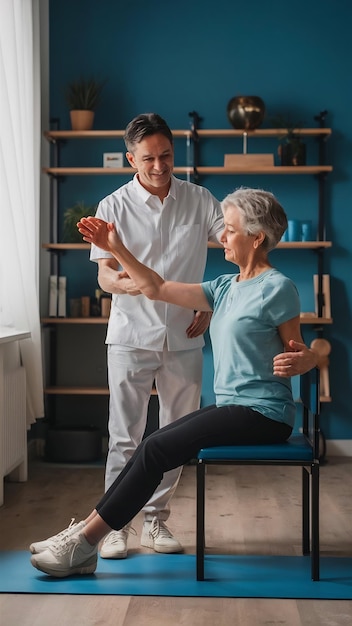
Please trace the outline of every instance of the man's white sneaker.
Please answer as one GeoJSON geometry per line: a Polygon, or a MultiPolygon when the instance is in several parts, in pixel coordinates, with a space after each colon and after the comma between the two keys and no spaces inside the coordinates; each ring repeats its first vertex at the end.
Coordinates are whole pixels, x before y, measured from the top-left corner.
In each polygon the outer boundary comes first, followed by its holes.
{"type": "Polygon", "coordinates": [[[101,558],[108,559],[122,559],[126,558],[128,553],[127,544],[129,532],[133,532],[130,526],[126,526],[122,529],[117,531],[113,530],[105,537],[100,550],[100,554],[101,558]]]}
{"type": "Polygon", "coordinates": [[[95,571],[97,563],[97,554],[98,546],[89,544],[82,532],[78,534],[63,538],[60,542],[53,543],[49,548],[38,554],[33,554],[31,558],[32,565],[39,570],[49,575],[60,578],[78,574],[90,574],[95,571]]]}
{"type": "Polygon", "coordinates": [[[151,522],[144,521],[141,539],[141,545],[145,547],[151,548],[160,553],[177,553],[183,550],[182,546],[176,538],[172,534],[164,522],[154,517],[151,522]]]}
{"type": "Polygon", "coordinates": [[[74,534],[81,531],[85,525],[84,520],[76,524],[73,517],[68,527],[56,535],[52,536],[47,539],[43,541],[37,542],[32,543],[29,548],[32,554],[36,554],[42,552],[50,547],[54,544],[60,541],[66,537],[69,537],[74,534]]]}

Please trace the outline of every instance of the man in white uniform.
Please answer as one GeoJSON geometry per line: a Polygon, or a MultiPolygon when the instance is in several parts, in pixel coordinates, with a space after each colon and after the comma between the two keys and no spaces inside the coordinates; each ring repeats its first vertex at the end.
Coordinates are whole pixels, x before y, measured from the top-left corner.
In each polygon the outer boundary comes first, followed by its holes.
{"type": "MultiPolygon", "coordinates": [[[[209,323],[209,313],[193,312],[168,303],[150,301],[137,291],[133,283],[111,255],[93,245],[90,258],[98,263],[98,283],[103,290],[112,294],[112,303],[106,339],[108,347],[108,376],[110,395],[109,420],[109,449],[106,466],[105,486],[107,490],[117,477],[141,440],[145,431],[150,393],[154,381],[158,393],[159,405],[159,427],[164,426],[199,408],[201,387],[203,334],[209,323]]],[[[202,281],[206,262],[208,240],[218,242],[223,229],[223,219],[219,202],[203,187],[173,177],[174,154],[172,133],[164,120],[156,114],[143,114],[132,120],[125,131],[126,156],[129,163],[136,171],[134,178],[101,201],[97,210],[96,216],[115,224],[122,240],[139,260],[169,280],[197,283],[202,281]]],[[[180,468],[166,473],[156,492],[144,508],[145,519],[141,539],[142,545],[164,553],[180,552],[183,548],[165,524],[170,514],[168,503],[175,490],[181,472],[180,468]]],[[[105,539],[100,552],[102,558],[126,558],[129,526],[119,531],[112,531],[105,539]]]]}

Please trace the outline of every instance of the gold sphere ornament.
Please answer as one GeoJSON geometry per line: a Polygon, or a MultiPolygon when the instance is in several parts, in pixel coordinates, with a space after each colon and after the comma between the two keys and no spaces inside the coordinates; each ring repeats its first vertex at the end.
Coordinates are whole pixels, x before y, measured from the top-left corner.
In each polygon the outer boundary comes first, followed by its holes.
{"type": "Polygon", "coordinates": [[[236,96],[230,100],[227,106],[227,114],[230,122],[234,129],[253,130],[259,127],[263,121],[265,112],[265,105],[263,100],[257,96],[236,96]]]}

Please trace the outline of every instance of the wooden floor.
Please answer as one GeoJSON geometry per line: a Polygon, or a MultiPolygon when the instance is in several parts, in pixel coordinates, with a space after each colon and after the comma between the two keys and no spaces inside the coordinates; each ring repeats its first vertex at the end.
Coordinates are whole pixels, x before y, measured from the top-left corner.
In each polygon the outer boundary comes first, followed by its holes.
{"type": "MultiPolygon", "coordinates": [[[[0,598],[0,626],[165,626],[178,625],[197,626],[346,626],[352,624],[352,601],[281,600],[201,598],[82,596],[2,594],[0,598]]],[[[215,553],[280,554],[289,555],[300,554],[301,527],[300,482],[300,470],[296,468],[238,468],[214,468],[207,474],[207,547],[215,553]]],[[[5,504],[0,509],[0,549],[27,549],[30,542],[42,539],[66,527],[72,517],[79,520],[93,508],[103,491],[103,468],[65,467],[35,461],[30,464],[28,482],[20,484],[5,483],[5,504]]],[[[352,556],[352,459],[330,459],[321,469],[321,554],[352,556]]],[[[174,497],[169,525],[181,541],[187,553],[194,553],[195,539],[195,467],[186,466],[174,497]]],[[[139,540],[142,519],[139,514],[133,524],[139,535],[130,537],[131,551],[149,551],[140,547],[139,540]]]]}

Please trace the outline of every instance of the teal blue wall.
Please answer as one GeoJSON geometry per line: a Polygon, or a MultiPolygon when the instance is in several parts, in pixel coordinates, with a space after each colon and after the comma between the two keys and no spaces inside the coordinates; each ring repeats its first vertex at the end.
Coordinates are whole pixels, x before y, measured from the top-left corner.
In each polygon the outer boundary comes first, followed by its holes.
{"type": "MultiPolygon", "coordinates": [[[[265,102],[267,112],[263,126],[271,126],[270,117],[280,113],[290,113],[292,119],[308,127],[316,126],[313,117],[325,108],[329,111],[325,124],[334,130],[328,142],[328,163],[333,163],[334,171],[328,178],[327,199],[327,239],[333,240],[334,246],[326,255],[325,271],[331,274],[333,326],[323,332],[332,344],[330,378],[333,401],[323,409],[323,428],[328,439],[352,439],[352,426],[350,402],[352,343],[351,319],[352,216],[350,211],[352,143],[350,65],[352,56],[351,35],[352,6],[348,0],[297,0],[293,3],[276,0],[265,3],[260,0],[243,3],[224,0],[179,0],[172,2],[157,0],[102,0],[50,0],[50,113],[52,118],[59,118],[61,129],[70,128],[69,116],[63,94],[67,82],[78,77],[93,74],[107,79],[102,103],[96,114],[94,129],[122,129],[132,117],[141,112],[155,111],[165,117],[171,128],[188,128],[189,112],[195,109],[203,119],[201,128],[229,128],[225,107],[230,98],[237,94],[260,95],[265,102]]],[[[286,208],[289,217],[315,217],[317,208],[317,181],[309,177],[277,176],[218,177],[210,176],[200,180],[220,199],[239,184],[264,187],[274,191],[286,208]]],[[[314,310],[311,277],[316,261],[314,252],[273,251],[272,262],[294,279],[299,288],[303,310],[314,310]]],[[[61,186],[61,211],[79,198],[93,204],[125,181],[118,176],[67,178],[61,186]]],[[[123,145],[112,141],[97,143],[83,141],[67,144],[62,151],[62,165],[101,165],[103,151],[123,151],[123,145]]],[[[68,255],[63,259],[62,273],[70,274],[69,295],[79,295],[88,290],[94,294],[96,268],[77,253],[73,253],[76,271],[72,276],[72,257],[68,255]]],[[[202,164],[221,165],[224,152],[240,152],[241,146],[218,140],[204,142],[201,151],[202,164]]],[[[223,260],[221,250],[210,250],[206,274],[209,278],[232,269],[223,260]]],[[[212,369],[210,348],[206,346],[203,403],[212,402],[212,369]]],[[[277,140],[259,144],[249,140],[249,151],[276,152],[277,140]]],[[[316,145],[312,141],[308,145],[308,163],[317,163],[316,145]]],[[[177,139],[177,164],[185,164],[185,149],[177,139]]],[[[305,339],[309,343],[316,335],[304,326],[305,339]]]]}

